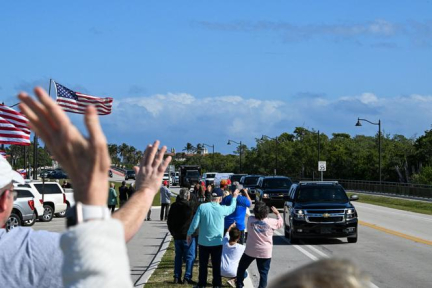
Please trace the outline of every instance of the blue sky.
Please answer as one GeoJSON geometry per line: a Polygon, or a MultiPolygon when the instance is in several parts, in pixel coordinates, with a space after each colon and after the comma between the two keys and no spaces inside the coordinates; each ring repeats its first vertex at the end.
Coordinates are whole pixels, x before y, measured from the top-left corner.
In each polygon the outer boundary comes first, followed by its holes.
{"type": "MultiPolygon", "coordinates": [[[[226,144],[228,138],[251,145],[263,134],[273,136],[292,131],[298,126],[319,130],[327,134],[338,132],[373,135],[378,127],[366,124],[361,128],[353,127],[358,116],[374,121],[381,119],[385,133],[415,136],[432,127],[432,1],[304,1],[74,1],[69,3],[54,1],[3,1],[0,5],[0,99],[9,105],[16,103],[15,96],[19,90],[29,91],[35,85],[48,86],[48,79],[52,78],[70,88],[93,95],[114,97],[114,113],[101,119],[109,143],[128,143],[140,148],[158,138],[168,146],[181,150],[187,142],[216,144],[216,151],[227,153],[234,149],[226,144]]],[[[82,128],[82,116],[71,115],[75,124],[82,128]]]]}

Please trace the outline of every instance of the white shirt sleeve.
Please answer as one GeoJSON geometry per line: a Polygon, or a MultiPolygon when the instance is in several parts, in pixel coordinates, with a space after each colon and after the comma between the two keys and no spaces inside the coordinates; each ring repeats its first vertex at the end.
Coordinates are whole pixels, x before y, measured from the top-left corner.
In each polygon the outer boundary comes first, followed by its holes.
{"type": "Polygon", "coordinates": [[[64,261],[62,269],[62,274],[64,287],[127,287],[133,287],[130,276],[129,262],[124,237],[124,231],[123,226],[119,220],[113,219],[99,221],[91,221],[80,224],[70,229],[61,236],[60,243],[61,248],[64,254],[64,261]]]}

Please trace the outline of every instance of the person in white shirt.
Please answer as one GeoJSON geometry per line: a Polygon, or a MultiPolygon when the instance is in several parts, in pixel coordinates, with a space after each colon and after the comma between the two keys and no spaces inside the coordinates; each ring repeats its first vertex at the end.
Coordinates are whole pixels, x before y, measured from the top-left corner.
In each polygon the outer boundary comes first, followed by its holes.
{"type": "Polygon", "coordinates": [[[228,283],[230,286],[235,287],[236,277],[238,265],[241,258],[245,250],[245,246],[238,243],[241,235],[240,229],[236,228],[236,223],[234,222],[228,229],[223,240],[223,245],[221,263],[221,277],[229,278],[228,283]]]}

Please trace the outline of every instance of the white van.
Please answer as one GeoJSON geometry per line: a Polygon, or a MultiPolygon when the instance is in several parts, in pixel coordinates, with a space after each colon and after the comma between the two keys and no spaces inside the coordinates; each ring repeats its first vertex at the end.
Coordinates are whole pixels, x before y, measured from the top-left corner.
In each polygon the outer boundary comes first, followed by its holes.
{"type": "Polygon", "coordinates": [[[235,174],[233,173],[216,173],[215,177],[214,178],[214,187],[216,188],[220,188],[220,183],[222,179],[228,180],[231,177],[229,176],[235,174]]]}

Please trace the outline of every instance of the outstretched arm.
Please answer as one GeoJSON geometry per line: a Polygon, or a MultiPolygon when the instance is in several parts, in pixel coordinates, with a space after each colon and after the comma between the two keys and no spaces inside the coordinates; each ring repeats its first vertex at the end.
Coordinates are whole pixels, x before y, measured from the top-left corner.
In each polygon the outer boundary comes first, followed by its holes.
{"type": "Polygon", "coordinates": [[[154,197],[159,190],[160,183],[162,182],[163,174],[171,160],[171,156],[163,160],[166,149],[165,145],[158,151],[159,141],[155,141],[153,145],[148,145],[148,146],[144,153],[139,166],[134,168],[137,176],[135,191],[131,198],[119,209],[113,214],[113,218],[117,218],[124,224],[125,234],[125,240],[128,241],[132,239],[141,226],[152,204],[154,197]]]}

